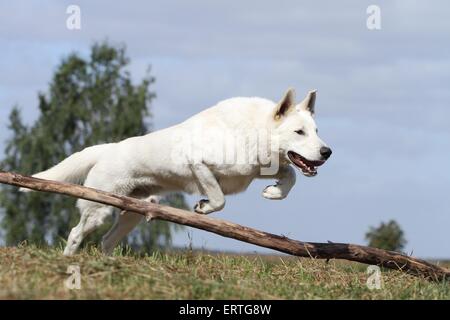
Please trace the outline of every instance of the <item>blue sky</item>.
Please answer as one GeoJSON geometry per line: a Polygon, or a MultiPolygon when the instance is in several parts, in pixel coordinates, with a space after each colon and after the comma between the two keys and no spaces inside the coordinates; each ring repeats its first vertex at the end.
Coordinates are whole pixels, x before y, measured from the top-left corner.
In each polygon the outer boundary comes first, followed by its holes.
{"type": "MultiPolygon", "coordinates": [[[[226,209],[214,216],[301,240],[364,243],[364,235],[369,226],[395,218],[404,229],[408,242],[406,250],[422,257],[450,258],[450,199],[448,190],[450,185],[450,87],[450,46],[447,42],[450,30],[450,2],[434,1],[432,7],[425,1],[237,1],[178,1],[139,1],[116,3],[105,1],[0,1],[0,150],[8,137],[7,116],[14,104],[20,105],[27,123],[37,118],[37,92],[46,90],[52,74],[61,58],[73,51],[87,53],[93,41],[108,39],[114,43],[125,43],[131,60],[130,71],[136,80],[142,78],[149,63],[157,80],[154,87],[158,96],[153,105],[155,128],[161,128],[177,123],[223,99],[235,96],[258,96],[278,100],[288,86],[294,86],[300,99],[309,89],[318,88],[317,120],[322,138],[333,148],[333,156],[313,180],[298,175],[297,184],[286,200],[272,202],[260,196],[268,181],[254,182],[245,193],[228,197],[226,209]],[[81,9],[82,29],[75,31],[66,29],[66,6],[77,3],[81,9]],[[368,30],[366,9],[371,3],[381,7],[381,30],[368,30]]],[[[192,233],[194,245],[211,249],[265,251],[256,247],[194,229],[192,233]]],[[[185,246],[190,242],[186,233],[176,235],[175,244],[185,246]]],[[[192,203],[198,198],[188,197],[192,203]]]]}

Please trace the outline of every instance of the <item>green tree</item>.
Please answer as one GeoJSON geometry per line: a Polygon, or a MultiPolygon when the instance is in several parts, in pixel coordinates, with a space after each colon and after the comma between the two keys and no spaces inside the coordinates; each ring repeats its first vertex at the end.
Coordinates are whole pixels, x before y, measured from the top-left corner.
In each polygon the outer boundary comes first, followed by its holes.
{"type": "MultiPolygon", "coordinates": [[[[6,144],[5,157],[1,163],[2,170],[31,174],[44,170],[56,164],[71,154],[91,145],[120,141],[128,137],[148,133],[150,125],[147,120],[152,117],[148,109],[155,95],[149,88],[154,81],[149,68],[145,77],[140,83],[134,85],[126,68],[129,62],[124,47],[114,47],[105,42],[92,45],[90,57],[86,59],[75,53],[62,60],[51,81],[48,94],[38,93],[39,116],[33,125],[27,126],[22,122],[19,107],[14,107],[9,118],[9,128],[12,132],[12,137],[6,144]]],[[[16,188],[1,186],[0,201],[4,213],[2,219],[1,226],[6,244],[13,245],[25,240],[29,242],[42,244],[49,243],[54,244],[67,237],[69,230],[78,222],[79,214],[75,206],[75,199],[56,195],[47,195],[40,193],[21,194],[16,188]]],[[[158,221],[140,227],[128,239],[128,243],[142,245],[148,249],[158,244],[167,245],[170,241],[174,225],[165,222],[158,221]]],[[[186,207],[183,196],[178,193],[167,198],[170,204],[180,207],[186,207]]],[[[105,232],[108,225],[92,235],[97,242],[101,234],[105,232]]]]}
{"type": "Polygon", "coordinates": [[[369,246],[392,251],[401,251],[404,247],[406,245],[406,241],[404,237],[404,233],[399,225],[395,220],[391,220],[387,223],[382,222],[378,227],[371,227],[365,236],[369,246]]]}

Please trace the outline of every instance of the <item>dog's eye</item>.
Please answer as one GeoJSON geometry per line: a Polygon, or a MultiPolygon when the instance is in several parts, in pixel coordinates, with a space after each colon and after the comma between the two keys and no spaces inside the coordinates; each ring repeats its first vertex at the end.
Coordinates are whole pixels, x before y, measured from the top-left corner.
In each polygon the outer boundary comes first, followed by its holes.
{"type": "Polygon", "coordinates": [[[304,131],[300,129],[301,130],[294,131],[298,134],[301,135],[305,135],[305,132],[304,131]]]}

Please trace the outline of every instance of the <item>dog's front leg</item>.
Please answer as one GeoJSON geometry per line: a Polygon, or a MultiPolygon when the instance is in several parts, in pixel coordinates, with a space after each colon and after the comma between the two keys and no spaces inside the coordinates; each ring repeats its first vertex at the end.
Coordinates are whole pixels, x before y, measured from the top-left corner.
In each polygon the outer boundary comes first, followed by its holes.
{"type": "Polygon", "coordinates": [[[268,186],[264,189],[262,194],[264,198],[275,200],[280,200],[285,198],[288,194],[291,189],[294,185],[296,181],[296,177],[295,170],[289,165],[285,166],[279,168],[278,174],[274,177],[278,179],[275,185],[268,186]]]}
{"type": "Polygon", "coordinates": [[[209,214],[209,213],[221,210],[225,204],[225,200],[224,195],[219,184],[217,180],[209,168],[205,165],[201,163],[202,164],[195,164],[190,167],[197,181],[199,188],[201,192],[209,198],[207,199],[202,199],[196,204],[194,208],[195,212],[202,214],[209,214]]]}

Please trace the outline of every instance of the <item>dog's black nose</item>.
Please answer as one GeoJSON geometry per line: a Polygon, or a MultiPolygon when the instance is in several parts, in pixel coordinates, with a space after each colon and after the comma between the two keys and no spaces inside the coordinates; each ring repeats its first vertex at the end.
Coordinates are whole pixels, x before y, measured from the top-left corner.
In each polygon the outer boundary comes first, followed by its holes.
{"type": "Polygon", "coordinates": [[[333,151],[329,148],[327,147],[323,147],[320,149],[320,153],[325,160],[329,158],[331,156],[332,152],[333,151]]]}

